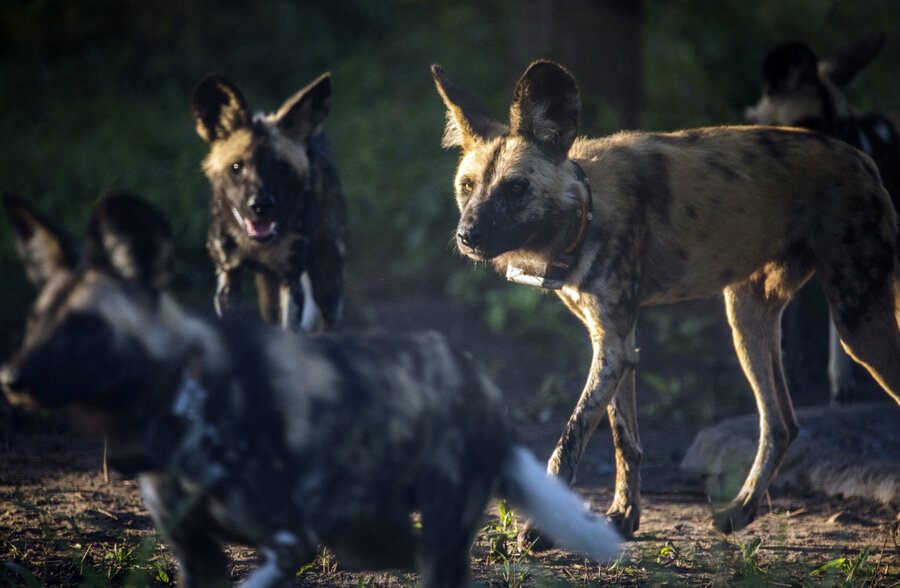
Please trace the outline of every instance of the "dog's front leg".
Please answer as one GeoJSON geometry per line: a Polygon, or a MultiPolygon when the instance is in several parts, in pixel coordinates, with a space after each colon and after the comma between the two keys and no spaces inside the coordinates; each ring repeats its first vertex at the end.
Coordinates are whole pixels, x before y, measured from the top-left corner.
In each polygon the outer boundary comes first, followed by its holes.
{"type": "Polygon", "coordinates": [[[295,326],[304,332],[313,332],[319,329],[331,326],[323,321],[319,308],[314,297],[314,286],[309,271],[304,271],[299,278],[284,283],[282,287],[282,327],[295,326]]]}
{"type": "Polygon", "coordinates": [[[315,548],[308,547],[305,542],[292,533],[285,531],[280,531],[264,546],[260,550],[263,556],[263,563],[251,572],[239,585],[243,588],[272,588],[285,584],[303,564],[313,559],[316,553],[315,548]]]}
{"type": "MultiPolygon", "coordinates": [[[[635,364],[635,353],[633,347],[626,344],[626,338],[605,334],[601,334],[593,339],[593,356],[589,376],[580,398],[548,463],[548,472],[561,478],[570,485],[575,483],[577,465],[591,436],[602,418],[626,372],[633,369],[635,364]]],[[[634,389],[628,388],[632,397],[634,389]]]]}
{"type": "Polygon", "coordinates": [[[225,269],[217,269],[217,289],[214,298],[214,305],[217,316],[222,317],[234,311],[240,295],[241,284],[240,275],[240,270],[236,269],[227,270],[225,269]]]}
{"type": "Polygon", "coordinates": [[[187,493],[179,481],[165,474],[142,474],[139,478],[142,497],[156,525],[166,538],[178,564],[178,585],[187,588],[198,586],[207,587],[226,587],[230,585],[227,573],[228,561],[221,546],[210,534],[208,530],[212,522],[207,516],[202,496],[187,493]]]}
{"type": "MultiPolygon", "coordinates": [[[[616,393],[607,408],[615,448],[616,470],[616,478],[615,493],[612,504],[606,514],[626,538],[632,538],[639,526],[640,518],[640,467],[642,460],[642,448],[639,436],[635,392],[635,365],[630,365],[623,377],[616,393]]],[[[633,346],[633,341],[629,341],[629,345],[633,346]]]]}
{"type": "MultiPolygon", "coordinates": [[[[638,527],[640,512],[640,467],[642,452],[638,434],[634,394],[634,372],[637,356],[634,346],[634,320],[622,321],[632,326],[615,330],[610,320],[608,331],[592,327],[593,355],[590,374],[578,403],[548,463],[548,472],[558,476],[571,485],[575,482],[577,465],[590,438],[606,411],[609,415],[616,447],[617,474],[615,499],[609,513],[612,520],[624,535],[630,537],[638,527]]],[[[604,323],[587,321],[590,326],[604,323]]]]}

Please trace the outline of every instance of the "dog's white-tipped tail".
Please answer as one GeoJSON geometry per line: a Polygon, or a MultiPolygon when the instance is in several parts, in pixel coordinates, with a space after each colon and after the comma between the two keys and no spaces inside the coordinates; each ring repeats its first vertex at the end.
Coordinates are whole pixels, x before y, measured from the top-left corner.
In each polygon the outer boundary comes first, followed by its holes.
{"type": "Polygon", "coordinates": [[[557,478],[549,475],[531,452],[522,447],[515,447],[505,467],[506,497],[513,506],[533,521],[539,530],[564,548],[584,554],[598,561],[613,561],[620,555],[622,538],[606,521],[590,512],[581,498],[557,478]]]}

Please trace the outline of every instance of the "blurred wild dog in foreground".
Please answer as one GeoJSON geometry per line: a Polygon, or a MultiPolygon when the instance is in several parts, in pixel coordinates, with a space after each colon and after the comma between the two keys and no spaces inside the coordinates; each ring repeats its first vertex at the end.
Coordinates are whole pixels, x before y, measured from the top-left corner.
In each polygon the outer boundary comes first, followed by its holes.
{"type": "Polygon", "coordinates": [[[329,74],[324,74],[289,99],[274,114],[251,116],[241,92],[230,82],[217,74],[205,77],[192,92],[192,111],[198,134],[210,144],[210,152],[202,164],[212,186],[207,247],[215,265],[218,283],[214,303],[220,317],[236,308],[244,268],[254,271],[260,312],[266,323],[300,327],[306,331],[332,327],[341,319],[348,230],[346,206],[332,152],[321,127],[330,107],[331,85],[329,74]]]}
{"type": "Polygon", "coordinates": [[[455,238],[461,254],[490,263],[513,280],[552,289],[589,330],[594,354],[585,388],[550,459],[547,470],[571,484],[588,439],[607,410],[616,447],[617,475],[615,498],[608,514],[628,536],[639,527],[641,450],[634,399],[635,327],[639,308],[723,293],[737,353],[760,409],[761,432],[757,456],[738,496],[715,512],[714,525],[725,532],[740,529],[753,520],[768,485],[798,429],[780,360],[780,319],[785,305],[814,271],[819,274],[844,345],[894,399],[900,402],[900,332],[897,321],[897,216],[871,159],[844,142],[804,130],[762,127],[720,127],[668,133],[623,132],[601,139],[578,138],[580,95],[572,75],[555,63],[540,60],[529,67],[515,87],[508,126],[497,121],[479,99],[449,78],[438,65],[431,70],[448,112],[444,146],[463,150],[453,187],[461,215],[455,238]]]}
{"type": "Polygon", "coordinates": [[[27,274],[39,290],[21,348],[0,368],[0,382],[11,404],[65,409],[75,426],[108,434],[112,466],[139,475],[144,500],[179,560],[181,586],[227,586],[225,541],[257,546],[264,561],[246,580],[246,586],[274,586],[285,582],[325,544],[346,569],[417,568],[425,586],[458,587],[469,582],[469,551],[489,498],[497,491],[535,519],[560,543],[599,559],[615,558],[619,539],[606,522],[590,514],[577,497],[513,440],[499,391],[464,358],[433,333],[411,335],[363,334],[308,336],[255,323],[204,322],[188,316],[165,292],[173,252],[168,226],[154,209],[126,193],[104,198],[94,210],[80,254],[70,238],[16,197],[3,200],[27,274]],[[414,511],[422,515],[418,527],[410,517],[414,511]]]}
{"type": "MultiPolygon", "coordinates": [[[[805,127],[839,138],[860,149],[872,158],[878,167],[885,187],[891,195],[896,210],[900,201],[900,119],[895,115],[857,112],[850,107],[844,91],[882,48],[884,40],[883,34],[874,34],[859,39],[821,61],[808,45],[802,42],[789,42],[773,49],[765,59],[762,69],[762,96],[756,106],[746,108],[745,119],[752,124],[805,127]]],[[[852,396],[855,385],[853,362],[841,348],[839,336],[831,321],[829,332],[829,356],[828,369],[832,404],[844,403],[852,396]]]]}

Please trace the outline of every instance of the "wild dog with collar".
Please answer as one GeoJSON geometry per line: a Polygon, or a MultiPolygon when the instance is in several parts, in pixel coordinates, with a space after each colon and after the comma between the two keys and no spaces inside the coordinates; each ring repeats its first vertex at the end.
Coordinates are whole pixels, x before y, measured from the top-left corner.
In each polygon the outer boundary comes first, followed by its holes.
{"type": "MultiPolygon", "coordinates": [[[[896,209],[900,203],[900,119],[896,114],[868,113],[858,112],[850,107],[845,91],[857,77],[861,70],[878,54],[884,43],[884,35],[877,33],[859,39],[825,58],[820,60],[807,44],[797,41],[786,43],[775,48],[766,56],[762,69],[762,96],[756,105],[745,110],[745,119],[753,124],[805,127],[841,139],[860,149],[872,158],[878,167],[884,186],[891,195],[896,209]]],[[[839,336],[832,322],[829,329],[829,352],[828,371],[832,404],[845,403],[853,397],[856,386],[852,359],[841,349],[839,336]]]]}
{"type": "Polygon", "coordinates": [[[559,258],[582,225],[577,213],[586,197],[593,200],[593,220],[556,294],[587,328],[592,342],[593,356],[587,382],[548,464],[548,471],[572,484],[580,458],[604,411],[608,413],[616,448],[617,482],[609,515],[629,537],[639,528],[641,447],[634,399],[635,328],[639,307],[712,296],[723,291],[738,357],[755,393],[761,417],[761,434],[756,459],[737,497],[715,511],[714,524],[725,532],[741,528],[753,520],[762,497],[798,428],[783,374],[780,353],[780,319],[783,308],[814,271],[818,271],[844,345],[894,399],[900,402],[900,330],[897,323],[897,216],[872,160],[844,142],[804,130],[764,127],[719,127],[667,133],[622,132],[606,138],[578,138],[580,95],[574,78],[555,62],[539,61],[531,65],[518,82],[511,101],[509,126],[497,121],[481,101],[435,65],[432,74],[448,111],[443,146],[462,148],[453,188],[460,215],[455,237],[459,252],[475,260],[489,262],[501,273],[511,266],[545,267],[559,258]],[[590,180],[590,190],[568,160],[575,160],[590,180]]]}
{"type": "Polygon", "coordinates": [[[208,323],[189,316],[164,292],[173,253],[167,225],[155,210],[133,196],[118,193],[102,200],[94,210],[81,254],[70,238],[17,197],[2,200],[28,274],[39,290],[22,346],[0,369],[0,382],[11,404],[65,409],[75,426],[108,434],[113,466],[138,474],[146,504],[177,555],[181,586],[227,586],[223,541],[256,545],[265,560],[245,581],[246,586],[273,586],[287,581],[326,544],[345,569],[417,568],[424,586],[455,587],[469,583],[469,549],[491,495],[500,494],[534,518],[562,544],[600,559],[615,558],[619,538],[606,522],[591,515],[576,495],[546,472],[534,457],[515,442],[497,388],[436,333],[394,335],[385,333],[325,334],[314,337],[230,319],[208,323]]]}
{"type": "Polygon", "coordinates": [[[237,309],[244,269],[255,272],[260,312],[265,322],[309,330],[331,328],[341,319],[348,232],[347,210],[332,152],[321,126],[329,111],[331,92],[330,74],[324,74],[286,101],[275,114],[251,116],[243,96],[229,80],[217,75],[206,76],[196,87],[192,96],[192,110],[198,134],[211,145],[202,167],[212,186],[207,246],[216,270],[218,285],[214,300],[217,313],[221,316],[237,309]]]}

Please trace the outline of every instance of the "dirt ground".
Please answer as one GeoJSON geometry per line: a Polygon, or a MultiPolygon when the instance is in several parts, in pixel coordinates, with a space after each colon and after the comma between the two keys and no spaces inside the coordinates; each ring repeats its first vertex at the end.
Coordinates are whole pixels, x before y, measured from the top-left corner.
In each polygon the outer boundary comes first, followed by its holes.
{"type": "MultiPolygon", "coordinates": [[[[643,393],[639,382],[639,403],[652,405],[641,410],[644,451],[642,519],[637,536],[616,564],[597,564],[556,549],[534,556],[517,553],[511,528],[502,524],[496,502],[487,508],[484,530],[478,535],[471,558],[476,583],[494,586],[695,585],[699,586],[764,585],[804,586],[835,585],[900,586],[900,548],[896,532],[897,508],[860,499],[774,492],[761,517],[747,529],[729,537],[714,531],[710,524],[710,502],[701,484],[680,472],[677,466],[701,424],[717,419],[720,414],[675,411],[659,394],[643,393]]],[[[73,438],[52,415],[36,419],[0,410],[0,584],[15,585],[164,585],[173,580],[174,563],[153,529],[134,480],[112,473],[106,482],[102,467],[102,441],[73,438]]],[[[354,325],[376,324],[389,328],[407,328],[411,325],[435,327],[477,357],[491,356],[487,368],[504,389],[523,441],[543,459],[548,456],[578,392],[587,367],[586,358],[548,337],[537,345],[511,343],[485,329],[471,312],[445,303],[438,312],[433,303],[413,299],[389,304],[357,302],[359,310],[347,321],[354,325]],[[560,401],[559,388],[567,393],[560,401]]],[[[614,479],[612,444],[607,426],[601,424],[581,464],[577,486],[597,511],[604,511],[611,499],[614,479]]],[[[296,586],[415,586],[417,577],[409,571],[347,573],[326,553],[297,575],[296,586]]],[[[231,547],[233,577],[238,580],[254,565],[256,556],[250,549],[231,547]]],[[[669,358],[670,369],[660,366],[651,345],[642,355],[642,366],[678,379],[681,360],[669,358]]],[[[718,369],[733,377],[734,364],[722,359],[718,369]]],[[[750,398],[737,411],[753,406],[750,398]]],[[[716,329],[709,336],[722,337],[716,329]]]]}

